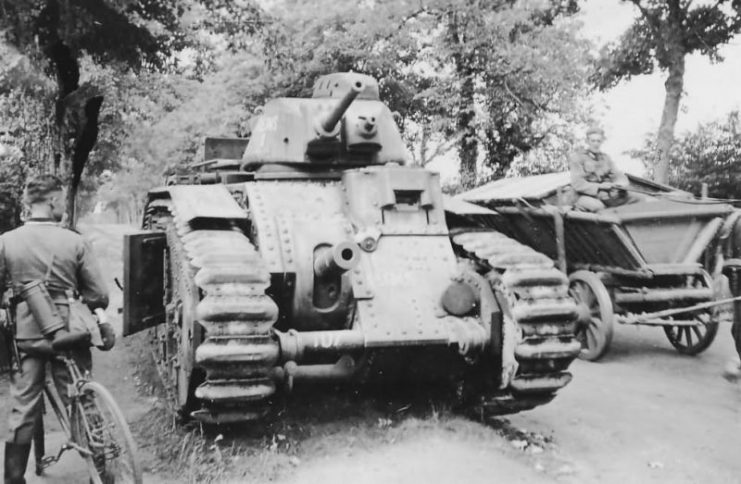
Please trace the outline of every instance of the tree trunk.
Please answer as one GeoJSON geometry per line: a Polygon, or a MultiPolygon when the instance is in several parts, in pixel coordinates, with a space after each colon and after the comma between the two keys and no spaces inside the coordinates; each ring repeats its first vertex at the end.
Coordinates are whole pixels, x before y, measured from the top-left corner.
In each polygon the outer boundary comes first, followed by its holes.
{"type": "Polygon", "coordinates": [[[685,70],[685,53],[682,35],[685,16],[678,1],[669,1],[669,10],[666,42],[664,46],[668,60],[668,76],[665,82],[665,89],[666,95],[656,142],[657,151],[656,156],[656,162],[653,180],[660,183],[666,183],[668,179],[669,164],[671,152],[674,140],[674,131],[677,119],[681,97],[683,92],[683,81],[685,70]]]}
{"type": "Polygon", "coordinates": [[[491,126],[486,129],[484,142],[486,150],[485,166],[492,170],[490,177],[491,181],[504,178],[507,171],[512,163],[514,156],[510,156],[507,152],[513,151],[507,148],[506,144],[502,142],[498,130],[491,126]]]}
{"type": "Polygon", "coordinates": [[[460,162],[459,170],[461,185],[464,190],[472,188],[476,185],[477,177],[478,145],[474,124],[474,87],[473,76],[469,74],[462,79],[461,92],[461,103],[456,121],[457,129],[462,135],[458,150],[460,162]]]}
{"type": "Polygon", "coordinates": [[[474,103],[474,95],[475,91],[473,67],[475,63],[471,53],[466,51],[466,20],[465,15],[450,11],[448,21],[448,28],[449,40],[456,51],[453,55],[457,78],[460,83],[460,93],[456,116],[456,130],[461,139],[458,143],[460,185],[464,190],[475,186],[477,178],[478,145],[474,123],[475,118],[474,103]]]}
{"type": "Polygon", "coordinates": [[[684,55],[683,54],[669,70],[669,74],[665,84],[666,95],[656,143],[657,149],[656,163],[654,173],[654,181],[661,183],[666,183],[668,178],[668,172],[671,150],[674,140],[674,131],[677,119],[683,88],[683,79],[685,67],[684,55]]]}
{"type": "Polygon", "coordinates": [[[76,197],[82,179],[82,175],[90,154],[96,143],[98,134],[98,127],[100,110],[102,106],[103,98],[96,87],[86,83],[65,98],[66,109],[65,126],[63,133],[66,138],[74,141],[69,148],[68,186],[67,205],[66,209],[68,226],[74,228],[77,221],[77,215],[76,197]]]}
{"type": "Polygon", "coordinates": [[[423,167],[427,164],[427,160],[428,142],[430,131],[429,127],[425,122],[422,126],[420,139],[419,146],[419,154],[417,162],[418,165],[423,167]]]}

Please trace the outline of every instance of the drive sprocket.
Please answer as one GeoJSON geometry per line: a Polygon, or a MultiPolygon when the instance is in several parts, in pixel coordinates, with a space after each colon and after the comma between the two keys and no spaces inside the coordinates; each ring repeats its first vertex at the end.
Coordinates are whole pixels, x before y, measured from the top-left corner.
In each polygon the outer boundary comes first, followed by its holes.
{"type": "Polygon", "coordinates": [[[503,323],[497,338],[501,345],[502,365],[511,368],[510,376],[496,389],[480,395],[478,405],[489,415],[507,414],[530,409],[549,402],[558,390],[568,384],[572,377],[567,368],[580,352],[580,342],[576,339],[577,321],[577,305],[568,294],[568,278],[555,268],[553,261],[546,256],[496,231],[459,231],[451,236],[455,248],[460,257],[474,262],[476,267],[489,281],[502,311],[503,323]]]}

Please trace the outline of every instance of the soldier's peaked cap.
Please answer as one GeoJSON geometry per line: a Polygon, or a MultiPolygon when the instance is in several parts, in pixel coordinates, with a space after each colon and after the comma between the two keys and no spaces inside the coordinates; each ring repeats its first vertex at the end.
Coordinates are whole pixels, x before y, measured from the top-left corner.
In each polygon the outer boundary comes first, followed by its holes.
{"type": "Polygon", "coordinates": [[[56,191],[62,190],[63,186],[61,179],[53,175],[48,174],[44,174],[33,177],[27,182],[24,193],[24,196],[26,203],[35,203],[44,201],[49,194],[56,191]]]}
{"type": "Polygon", "coordinates": [[[586,133],[587,137],[593,134],[598,134],[604,137],[605,133],[603,129],[598,126],[592,126],[587,129],[586,133]]]}

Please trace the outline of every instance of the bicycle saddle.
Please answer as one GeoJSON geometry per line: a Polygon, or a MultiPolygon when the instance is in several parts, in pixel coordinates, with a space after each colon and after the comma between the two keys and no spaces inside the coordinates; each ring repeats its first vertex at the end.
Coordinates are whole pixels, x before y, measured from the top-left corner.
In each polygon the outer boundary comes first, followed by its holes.
{"type": "Polygon", "coordinates": [[[52,343],[52,347],[55,351],[60,352],[71,350],[85,346],[89,346],[91,337],[89,332],[85,332],[75,331],[76,332],[71,332],[61,335],[55,337],[52,343]]]}

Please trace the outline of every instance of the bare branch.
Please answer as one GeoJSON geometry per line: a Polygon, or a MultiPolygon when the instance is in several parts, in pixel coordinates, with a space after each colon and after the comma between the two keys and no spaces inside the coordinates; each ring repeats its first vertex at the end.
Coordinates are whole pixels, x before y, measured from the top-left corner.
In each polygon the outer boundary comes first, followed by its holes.
{"type": "MultiPolygon", "coordinates": [[[[411,13],[402,19],[399,24],[399,28],[405,25],[409,21],[414,19],[423,13],[426,13],[428,10],[424,7],[420,7],[419,9],[411,13]]],[[[388,40],[392,37],[397,34],[398,28],[392,32],[385,36],[380,38],[384,40],[388,40]]]]}
{"type": "Polygon", "coordinates": [[[547,103],[539,103],[532,99],[528,98],[523,99],[515,94],[511,89],[505,79],[502,79],[502,84],[509,95],[513,98],[515,102],[521,106],[528,104],[533,107],[544,112],[553,113],[557,114],[559,111],[549,108],[547,103]]]}
{"type": "Polygon", "coordinates": [[[630,0],[639,10],[644,18],[645,18],[649,25],[657,36],[660,34],[661,26],[660,22],[656,14],[653,14],[641,4],[641,0],[630,0]]]}
{"type": "Polygon", "coordinates": [[[508,94],[519,104],[522,105],[524,104],[522,100],[512,91],[508,84],[506,80],[503,80],[503,85],[508,94]]]}
{"type": "Polygon", "coordinates": [[[422,161],[421,166],[425,166],[437,157],[442,155],[448,152],[455,147],[458,143],[465,135],[465,131],[460,131],[453,137],[446,142],[440,143],[430,155],[421,160],[422,161]]]}

